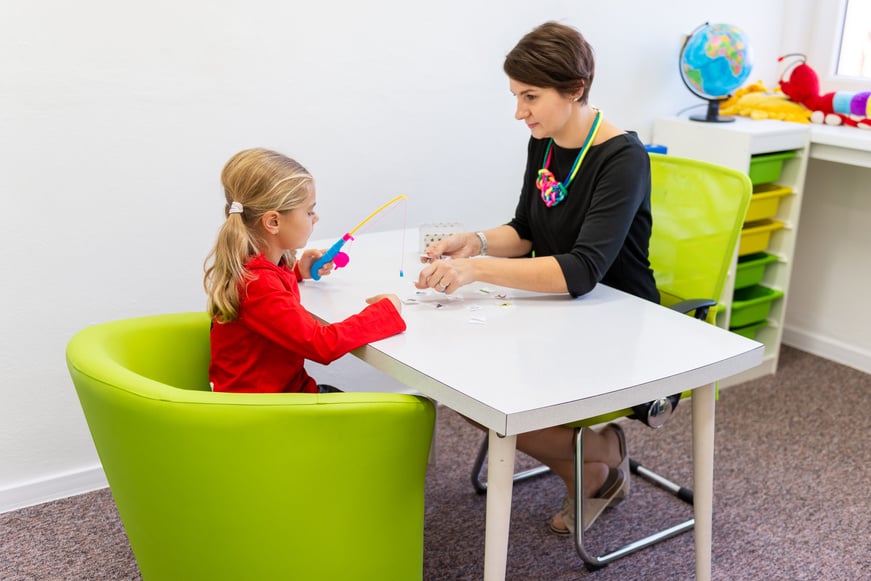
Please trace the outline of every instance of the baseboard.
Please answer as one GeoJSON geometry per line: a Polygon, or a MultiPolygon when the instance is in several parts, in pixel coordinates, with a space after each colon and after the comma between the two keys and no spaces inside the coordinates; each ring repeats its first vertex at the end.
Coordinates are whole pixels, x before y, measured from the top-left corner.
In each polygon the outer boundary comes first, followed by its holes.
{"type": "Polygon", "coordinates": [[[792,326],[785,326],[783,331],[782,342],[787,345],[859,370],[863,372],[871,374],[871,352],[856,347],[803,329],[792,326]]]}
{"type": "Polygon", "coordinates": [[[109,486],[102,468],[99,464],[90,468],[29,482],[0,490],[0,513],[7,512],[104,488],[109,486]]]}

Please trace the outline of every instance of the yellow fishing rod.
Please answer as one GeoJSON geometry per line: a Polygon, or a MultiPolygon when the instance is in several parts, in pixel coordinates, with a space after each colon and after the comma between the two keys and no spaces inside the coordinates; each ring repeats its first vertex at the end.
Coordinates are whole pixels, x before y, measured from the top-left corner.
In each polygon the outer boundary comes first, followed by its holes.
{"type": "Polygon", "coordinates": [[[335,243],[329,248],[325,254],[312,264],[311,269],[311,275],[314,280],[319,280],[320,276],[318,272],[324,265],[331,261],[333,262],[336,268],[341,268],[347,265],[349,261],[347,254],[340,251],[346,242],[353,239],[353,234],[381,212],[397,202],[408,197],[404,195],[398,195],[382,205],[374,211],[351,230],[345,234],[335,243]]]}

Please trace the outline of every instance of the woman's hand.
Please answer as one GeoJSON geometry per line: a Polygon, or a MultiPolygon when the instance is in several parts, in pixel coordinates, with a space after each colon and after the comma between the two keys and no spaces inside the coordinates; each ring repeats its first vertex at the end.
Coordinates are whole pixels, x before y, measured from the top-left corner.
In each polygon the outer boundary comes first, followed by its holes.
{"type": "Polygon", "coordinates": [[[481,240],[472,232],[467,232],[451,235],[430,245],[426,248],[421,259],[422,262],[430,262],[444,256],[455,258],[463,258],[478,255],[481,251],[481,240]]]}
{"type": "Polygon", "coordinates": [[[397,295],[388,293],[384,294],[380,294],[367,298],[366,301],[367,304],[373,304],[381,300],[386,298],[390,300],[394,305],[397,311],[397,312],[401,313],[401,303],[397,295]]]}
{"type": "MultiPolygon", "coordinates": [[[[327,249],[309,249],[304,251],[298,262],[300,275],[305,279],[311,279],[311,265],[324,255],[327,249]]],[[[333,271],[335,264],[330,260],[319,269],[318,274],[321,278],[328,275],[333,271]]]]}
{"type": "Polygon", "coordinates": [[[447,258],[432,261],[420,271],[418,279],[415,283],[416,288],[421,289],[432,288],[439,292],[450,294],[456,291],[461,287],[476,280],[475,267],[476,260],[462,258],[455,260],[447,258]]]}

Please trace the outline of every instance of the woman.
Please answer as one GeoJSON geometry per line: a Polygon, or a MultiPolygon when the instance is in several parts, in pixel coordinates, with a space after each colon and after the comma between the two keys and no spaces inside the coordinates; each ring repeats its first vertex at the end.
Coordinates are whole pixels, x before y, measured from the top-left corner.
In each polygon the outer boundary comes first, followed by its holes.
{"type": "MultiPolygon", "coordinates": [[[[425,251],[431,263],[421,270],[416,286],[450,294],[475,280],[518,289],[549,293],[569,293],[573,298],[586,294],[599,282],[658,303],[659,296],[648,260],[648,248],[651,231],[649,155],[635,134],[612,125],[588,100],[594,73],[594,51],[575,28],[549,21],[525,35],[507,55],[503,67],[517,102],[515,118],[526,123],[531,132],[525,175],[514,217],[509,223],[483,231],[455,234],[432,245],[425,251]],[[445,255],[453,260],[436,260],[445,255]]],[[[614,423],[599,431],[584,429],[584,451],[585,529],[609,506],[615,506],[629,491],[628,458],[623,430],[614,423]]],[[[518,435],[517,448],[544,463],[565,482],[568,493],[562,507],[549,524],[554,532],[567,535],[574,532],[574,427],[561,426],[518,435]]]]}

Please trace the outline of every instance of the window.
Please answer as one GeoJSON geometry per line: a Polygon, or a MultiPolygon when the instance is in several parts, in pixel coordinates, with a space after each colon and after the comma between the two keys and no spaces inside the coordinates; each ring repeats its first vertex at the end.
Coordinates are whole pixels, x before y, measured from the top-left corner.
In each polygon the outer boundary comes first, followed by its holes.
{"type": "Polygon", "coordinates": [[[846,4],[845,16],[841,28],[839,53],[836,74],[842,76],[865,78],[871,81],[871,0],[848,0],[846,4]]]}
{"type": "Polygon", "coordinates": [[[811,40],[808,62],[819,74],[821,85],[821,92],[840,91],[871,91],[871,0],[816,0],[816,17],[811,24],[811,40]]]}

